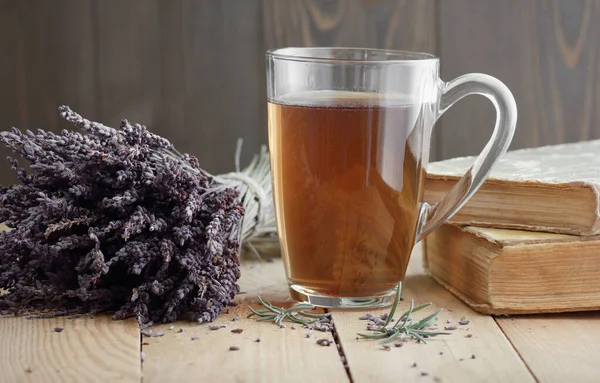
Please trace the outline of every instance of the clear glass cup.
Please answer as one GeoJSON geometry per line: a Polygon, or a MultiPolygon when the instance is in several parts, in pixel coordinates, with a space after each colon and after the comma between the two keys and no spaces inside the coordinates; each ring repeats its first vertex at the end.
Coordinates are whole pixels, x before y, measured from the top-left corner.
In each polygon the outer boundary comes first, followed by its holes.
{"type": "Polygon", "coordinates": [[[281,250],[291,295],[295,299],[323,307],[376,307],[390,304],[399,285],[403,282],[411,252],[417,242],[456,212],[483,183],[498,157],[505,153],[513,137],[517,118],[516,104],[510,91],[502,82],[486,74],[466,74],[446,83],[439,79],[439,58],[426,53],[356,48],[284,48],[266,52],[269,142],[274,199],[281,250]],[[492,137],[471,167],[451,191],[433,207],[423,201],[424,174],[428,162],[431,132],[436,120],[457,101],[470,94],[480,94],[491,100],[498,113],[492,137]]]}

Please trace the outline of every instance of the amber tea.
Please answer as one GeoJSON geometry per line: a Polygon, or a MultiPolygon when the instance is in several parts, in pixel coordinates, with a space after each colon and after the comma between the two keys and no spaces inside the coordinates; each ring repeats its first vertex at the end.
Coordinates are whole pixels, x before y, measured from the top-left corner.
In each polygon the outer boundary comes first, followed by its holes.
{"type": "Polygon", "coordinates": [[[279,238],[291,295],[295,299],[319,306],[341,308],[386,306],[391,303],[396,292],[401,289],[413,245],[456,213],[482,185],[496,162],[506,151],[513,137],[517,117],[516,104],[508,88],[497,79],[481,73],[465,74],[449,82],[439,79],[439,58],[427,53],[374,49],[333,47],[290,47],[267,51],[267,91],[272,182],[279,238]],[[432,206],[422,200],[424,171],[428,162],[431,131],[436,120],[457,101],[471,94],[481,94],[493,102],[497,116],[494,131],[487,145],[449,192],[432,206]]]}
{"type": "Polygon", "coordinates": [[[277,204],[278,229],[284,239],[283,254],[291,289],[313,290],[326,295],[350,297],[371,297],[394,288],[403,277],[415,239],[423,179],[420,162],[422,124],[427,118],[421,105],[406,104],[406,99],[370,93],[319,91],[291,95],[269,104],[269,122],[274,193],[277,204]]]}

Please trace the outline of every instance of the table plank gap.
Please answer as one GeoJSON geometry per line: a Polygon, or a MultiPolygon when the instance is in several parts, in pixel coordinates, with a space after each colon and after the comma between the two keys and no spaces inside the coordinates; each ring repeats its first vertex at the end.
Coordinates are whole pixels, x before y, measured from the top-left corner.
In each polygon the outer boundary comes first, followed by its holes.
{"type": "Polygon", "coordinates": [[[535,380],[539,383],[540,381],[525,359],[524,360],[523,356],[520,351],[508,336],[505,331],[503,327],[498,323],[498,319],[494,318],[495,321],[507,340],[511,345],[513,348],[517,353],[527,368],[528,370],[532,375],[535,380]]]}
{"type": "Polygon", "coordinates": [[[29,320],[25,317],[1,317],[0,322],[0,337],[3,341],[0,347],[0,370],[5,381],[16,382],[139,382],[141,378],[139,328],[135,320],[114,321],[108,316],[103,315],[93,318],[84,317],[80,318],[60,317],[29,320]],[[58,333],[55,328],[63,328],[58,333]]]}
{"type": "MultiPolygon", "coordinates": [[[[478,314],[449,293],[424,273],[421,264],[422,258],[419,245],[412,256],[403,293],[404,301],[400,302],[396,317],[409,308],[410,299],[414,299],[416,305],[431,301],[433,305],[412,315],[414,319],[423,318],[441,307],[445,310],[439,316],[438,329],[442,330],[448,326],[456,326],[457,330],[448,330],[452,335],[443,335],[427,339],[427,345],[410,340],[398,348],[392,343],[389,350],[385,350],[377,340],[357,339],[357,332],[366,332],[367,321],[357,319],[368,312],[364,310],[354,310],[348,311],[332,310],[334,321],[348,363],[351,376],[356,383],[366,382],[429,381],[444,382],[467,381],[503,382],[508,381],[535,382],[534,378],[495,322],[490,316],[478,314]],[[463,317],[470,321],[468,325],[461,325],[457,323],[463,317]]],[[[372,315],[378,315],[389,312],[389,308],[369,311],[372,315]]]]}
{"type": "Polygon", "coordinates": [[[308,332],[302,325],[285,322],[285,328],[281,328],[272,322],[258,322],[246,316],[250,313],[249,305],[256,309],[261,307],[256,298],[256,294],[278,306],[289,307],[295,303],[289,296],[281,259],[276,259],[272,262],[243,262],[242,267],[242,276],[239,283],[242,291],[235,299],[237,306],[229,308],[212,323],[197,324],[184,321],[151,327],[153,334],[165,333],[161,336],[143,337],[142,346],[145,357],[143,368],[144,383],[171,381],[184,382],[210,381],[229,382],[267,382],[274,381],[307,382],[344,382],[348,379],[331,332],[312,331],[310,338],[306,336],[308,332]],[[317,339],[325,339],[332,342],[329,346],[321,346],[316,343],[317,339]],[[210,326],[227,326],[216,330],[209,330],[210,326]],[[232,333],[232,329],[243,329],[241,334],[232,333]],[[232,346],[240,348],[231,352],[232,346]],[[233,322],[234,317],[240,318],[233,322]]]}
{"type": "Polygon", "coordinates": [[[538,380],[542,382],[558,382],[571,381],[575,382],[592,381],[600,381],[600,346],[600,312],[587,312],[583,313],[572,313],[500,317],[496,318],[497,323],[517,350],[528,367],[538,380]]]}

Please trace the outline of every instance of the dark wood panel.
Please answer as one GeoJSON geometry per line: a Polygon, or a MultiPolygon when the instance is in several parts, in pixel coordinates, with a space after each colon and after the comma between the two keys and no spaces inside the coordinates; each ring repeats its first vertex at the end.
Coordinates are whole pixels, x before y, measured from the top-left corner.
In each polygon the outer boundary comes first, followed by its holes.
{"type": "MultiPolygon", "coordinates": [[[[16,7],[6,8],[1,8],[0,15],[0,130],[6,130],[13,126],[18,126],[23,116],[26,112],[23,110],[19,110],[19,106],[23,107],[25,104],[23,100],[24,96],[22,91],[24,87],[18,85],[23,83],[24,79],[24,72],[22,68],[22,55],[20,52],[23,48],[23,43],[21,37],[18,32],[18,28],[16,7]]],[[[0,144],[0,183],[5,184],[17,179],[12,175],[8,165],[4,159],[11,153],[0,144]]]]}
{"type": "MultiPolygon", "coordinates": [[[[495,76],[508,85],[515,97],[519,111],[517,130],[511,149],[583,140],[600,137],[600,75],[599,68],[600,28],[600,4],[596,1],[574,0],[566,2],[543,0],[514,0],[498,2],[471,0],[456,0],[440,3],[440,43],[442,75],[446,81],[466,72],[482,72],[495,76]]],[[[489,138],[493,127],[494,113],[492,105],[482,97],[471,97],[459,103],[442,117],[441,140],[441,158],[478,154],[489,138]]]]}
{"type": "Polygon", "coordinates": [[[264,48],[262,41],[260,3],[256,1],[239,0],[219,1],[190,1],[182,1],[182,35],[173,38],[183,40],[183,83],[179,84],[185,105],[185,126],[181,127],[175,139],[179,147],[186,151],[196,154],[204,168],[214,173],[234,170],[234,157],[237,138],[242,137],[244,141],[242,164],[246,164],[254,153],[258,151],[261,144],[266,143],[266,90],[264,48]]]}
{"type": "Polygon", "coordinates": [[[269,48],[275,48],[285,46],[356,46],[378,48],[388,48],[431,52],[436,53],[436,41],[435,10],[437,1],[431,0],[418,1],[386,0],[340,0],[336,1],[326,0],[263,0],[265,39],[269,48]]]}
{"type": "MultiPolygon", "coordinates": [[[[23,2],[6,2],[0,9],[0,97],[1,104],[0,129],[5,130],[13,126],[23,129],[42,129],[56,131],[70,126],[59,119],[57,107],[61,104],[68,104],[86,113],[93,111],[94,105],[93,91],[93,73],[89,68],[93,68],[92,44],[90,44],[92,29],[89,1],[76,2],[65,0],[50,2],[38,0],[23,2]]],[[[15,182],[16,179],[3,160],[0,169],[0,181],[4,183],[15,182]]],[[[9,154],[8,150],[1,148],[0,154],[2,158],[9,154]]]]}
{"type": "Polygon", "coordinates": [[[97,66],[96,91],[98,113],[96,118],[111,126],[117,126],[123,118],[145,125],[152,129],[157,128],[158,114],[160,103],[160,91],[161,57],[159,33],[159,9],[157,0],[133,0],[129,1],[111,0],[94,1],[95,45],[97,66]]]}

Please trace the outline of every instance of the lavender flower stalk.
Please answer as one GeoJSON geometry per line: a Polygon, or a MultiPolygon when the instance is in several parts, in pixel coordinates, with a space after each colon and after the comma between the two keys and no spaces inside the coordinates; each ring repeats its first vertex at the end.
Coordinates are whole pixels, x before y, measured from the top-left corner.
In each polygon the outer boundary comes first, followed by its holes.
{"type": "MultiPolygon", "coordinates": [[[[192,319],[202,322],[213,321],[239,290],[239,252],[242,241],[274,233],[274,219],[269,211],[269,188],[257,189],[243,172],[214,177],[203,170],[195,157],[179,153],[168,140],[152,133],[144,126],[123,120],[118,130],[87,120],[66,106],[58,108],[62,117],[79,128],[82,132],[63,131],[60,135],[40,130],[36,133],[14,129],[0,133],[0,141],[30,164],[31,174],[10,157],[8,161],[22,183],[0,188],[0,220],[13,230],[0,233],[0,288],[9,292],[0,298],[0,312],[18,314],[36,312],[60,313],[113,311],[116,319],[136,316],[141,326],[153,322],[171,322],[190,313],[192,319]],[[253,210],[253,217],[262,216],[259,220],[244,221],[245,204],[253,210]]],[[[262,153],[262,161],[254,162],[248,171],[269,175],[262,153]]]]}

